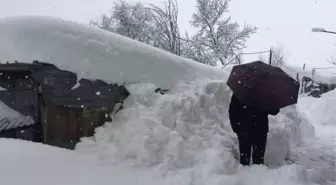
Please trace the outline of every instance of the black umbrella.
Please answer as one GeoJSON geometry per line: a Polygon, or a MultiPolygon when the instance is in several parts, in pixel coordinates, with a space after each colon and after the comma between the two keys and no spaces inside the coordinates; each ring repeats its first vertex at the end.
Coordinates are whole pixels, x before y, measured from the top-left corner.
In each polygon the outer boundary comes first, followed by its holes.
{"type": "Polygon", "coordinates": [[[250,63],[236,66],[234,66],[228,79],[227,84],[231,89],[237,98],[241,101],[247,105],[271,111],[275,109],[279,109],[297,103],[299,88],[299,83],[284,72],[281,68],[269,65],[260,61],[250,63]]]}

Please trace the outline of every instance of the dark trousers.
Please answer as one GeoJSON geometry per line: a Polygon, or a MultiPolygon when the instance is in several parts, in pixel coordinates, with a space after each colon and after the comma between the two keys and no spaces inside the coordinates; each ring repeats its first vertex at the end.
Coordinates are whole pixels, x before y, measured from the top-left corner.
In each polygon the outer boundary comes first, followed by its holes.
{"type": "Polygon", "coordinates": [[[237,133],[239,142],[240,158],[240,163],[245,166],[249,165],[250,164],[251,152],[251,148],[253,148],[253,155],[252,153],[253,164],[255,164],[259,165],[264,163],[264,156],[266,147],[267,137],[267,133],[257,133],[253,134],[241,133],[242,134],[238,134],[237,133]]]}

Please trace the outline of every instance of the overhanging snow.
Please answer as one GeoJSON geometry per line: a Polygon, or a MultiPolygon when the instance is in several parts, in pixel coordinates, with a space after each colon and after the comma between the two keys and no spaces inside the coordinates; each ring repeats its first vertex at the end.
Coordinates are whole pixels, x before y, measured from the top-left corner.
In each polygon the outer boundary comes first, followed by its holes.
{"type": "Polygon", "coordinates": [[[81,77],[85,77],[91,79],[100,79],[110,82],[128,83],[139,82],[146,82],[154,84],[161,88],[168,88],[180,81],[188,81],[198,78],[206,77],[209,78],[223,78],[226,74],[219,69],[195,62],[191,60],[176,56],[167,52],[113,33],[96,28],[69,21],[54,18],[33,16],[34,17],[20,17],[8,18],[0,20],[0,61],[4,62],[17,60],[21,62],[30,62],[37,60],[54,64],[61,69],[65,69],[76,73],[81,77]]]}

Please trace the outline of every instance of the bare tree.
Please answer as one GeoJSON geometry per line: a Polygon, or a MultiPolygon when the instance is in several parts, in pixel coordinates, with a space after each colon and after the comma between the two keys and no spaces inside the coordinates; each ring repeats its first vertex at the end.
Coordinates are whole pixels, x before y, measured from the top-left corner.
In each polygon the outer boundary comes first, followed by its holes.
{"type": "Polygon", "coordinates": [[[219,60],[222,65],[226,64],[229,57],[234,57],[239,54],[245,46],[247,40],[256,30],[256,28],[246,24],[242,30],[239,29],[239,25],[235,22],[232,22],[230,17],[223,20],[221,19],[224,13],[228,11],[228,0],[197,0],[197,12],[193,14],[193,18],[191,22],[191,25],[199,29],[199,30],[196,36],[198,40],[202,40],[198,44],[202,44],[203,50],[208,50],[212,52],[208,52],[209,57],[214,57],[219,60]]]}
{"type": "Polygon", "coordinates": [[[333,54],[329,60],[326,61],[331,64],[336,65],[336,55],[334,52],[333,54]]]}
{"type": "Polygon", "coordinates": [[[280,46],[274,47],[271,48],[272,54],[271,65],[275,66],[280,67],[285,64],[287,59],[285,55],[283,50],[283,46],[282,45],[278,45],[280,46]]]}
{"type": "Polygon", "coordinates": [[[179,12],[178,5],[176,0],[167,0],[164,5],[164,7],[160,7],[152,4],[150,4],[150,8],[153,15],[153,19],[155,20],[156,29],[155,29],[157,40],[159,41],[156,46],[177,55],[181,55],[181,41],[180,30],[178,24],[178,16],[179,12]]]}

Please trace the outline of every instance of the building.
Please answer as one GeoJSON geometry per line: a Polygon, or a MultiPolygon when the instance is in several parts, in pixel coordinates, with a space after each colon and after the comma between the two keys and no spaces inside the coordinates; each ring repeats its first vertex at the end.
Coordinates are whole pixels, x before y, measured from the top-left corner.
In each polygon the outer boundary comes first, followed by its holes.
{"type": "Polygon", "coordinates": [[[29,122],[23,119],[19,122],[9,121],[5,122],[5,128],[0,131],[0,137],[8,137],[29,140],[66,148],[73,148],[81,137],[92,136],[96,127],[100,126],[110,119],[109,114],[113,108],[121,103],[129,94],[125,87],[114,84],[109,84],[99,80],[93,81],[86,79],[82,79],[78,82],[77,75],[69,71],[60,70],[55,65],[35,61],[31,64],[23,63],[14,63],[0,64],[0,86],[7,90],[0,90],[0,101],[21,114],[33,120],[29,122]]]}

